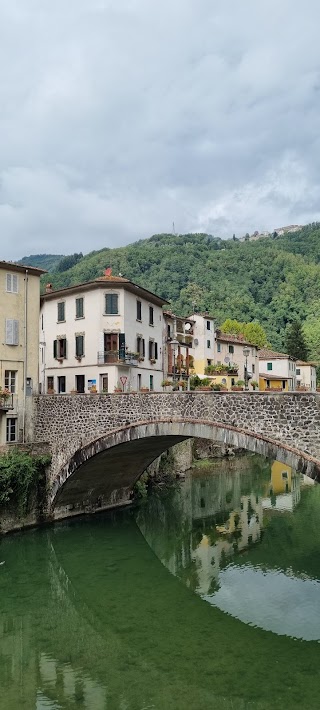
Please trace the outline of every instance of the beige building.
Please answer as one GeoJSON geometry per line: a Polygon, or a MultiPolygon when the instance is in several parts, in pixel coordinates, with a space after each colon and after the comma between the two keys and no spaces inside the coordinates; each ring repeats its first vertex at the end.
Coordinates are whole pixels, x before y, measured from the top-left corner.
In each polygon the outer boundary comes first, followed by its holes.
{"type": "Polygon", "coordinates": [[[28,418],[28,412],[31,395],[38,392],[39,350],[39,337],[40,277],[45,271],[40,269],[15,264],[10,262],[0,261],[0,326],[2,336],[0,342],[0,445],[17,442],[22,442],[28,439],[28,428],[31,423],[28,418]]]}
{"type": "Polygon", "coordinates": [[[316,365],[311,362],[307,362],[300,360],[296,360],[296,375],[297,387],[305,389],[309,391],[316,391],[316,365]]]}
{"type": "Polygon", "coordinates": [[[190,353],[193,359],[194,373],[201,377],[204,376],[206,367],[212,365],[214,362],[215,331],[213,318],[207,313],[193,313],[187,321],[192,323],[193,341],[190,353]]]}
{"type": "Polygon", "coordinates": [[[258,348],[244,339],[241,335],[228,334],[217,330],[215,342],[215,362],[219,365],[224,365],[230,368],[234,365],[237,373],[224,374],[223,378],[215,379],[229,388],[235,385],[238,380],[246,382],[246,366],[247,368],[248,387],[251,382],[259,382],[259,365],[258,348]],[[226,378],[226,382],[222,381],[226,378]]]}
{"type": "Polygon", "coordinates": [[[40,335],[41,356],[40,361],[40,376],[41,392],[62,394],[71,392],[84,393],[126,391],[160,390],[163,377],[163,313],[162,308],[167,302],[156,295],[120,276],[113,276],[108,268],[103,276],[88,282],[55,291],[48,284],[46,292],[41,298],[40,335]]]}

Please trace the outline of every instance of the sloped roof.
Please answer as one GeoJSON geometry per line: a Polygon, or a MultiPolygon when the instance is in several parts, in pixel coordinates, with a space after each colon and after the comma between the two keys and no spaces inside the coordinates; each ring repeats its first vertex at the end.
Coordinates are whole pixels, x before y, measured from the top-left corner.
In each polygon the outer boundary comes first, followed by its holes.
{"type": "Polygon", "coordinates": [[[40,277],[42,274],[47,273],[47,271],[38,267],[30,266],[23,264],[18,264],[14,262],[8,261],[0,260],[0,268],[2,269],[11,270],[25,273],[27,270],[30,275],[36,275],[40,277]]]}
{"type": "Polygon", "coordinates": [[[294,358],[293,358],[287,354],[271,350],[272,349],[261,349],[259,352],[259,359],[263,360],[280,359],[289,359],[294,360],[294,358]]]}
{"type": "Polygon", "coordinates": [[[251,343],[244,338],[244,336],[240,335],[231,334],[220,332],[222,331],[217,330],[216,333],[216,337],[217,341],[227,342],[228,343],[232,343],[244,346],[248,346],[252,348],[256,348],[257,346],[252,343],[251,343]]]}

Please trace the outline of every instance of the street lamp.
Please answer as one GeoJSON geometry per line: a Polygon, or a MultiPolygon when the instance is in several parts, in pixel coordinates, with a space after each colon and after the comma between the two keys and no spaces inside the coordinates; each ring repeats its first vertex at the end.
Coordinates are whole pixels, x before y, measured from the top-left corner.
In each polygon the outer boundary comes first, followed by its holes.
{"type": "Polygon", "coordinates": [[[179,342],[177,339],[173,339],[171,342],[171,346],[173,353],[173,380],[175,384],[176,376],[176,348],[179,347],[179,342]]]}
{"type": "Polygon", "coordinates": [[[245,389],[247,392],[248,388],[248,370],[247,363],[248,357],[250,353],[250,348],[246,346],[243,349],[243,354],[245,358],[245,369],[244,373],[245,379],[245,389]]]}

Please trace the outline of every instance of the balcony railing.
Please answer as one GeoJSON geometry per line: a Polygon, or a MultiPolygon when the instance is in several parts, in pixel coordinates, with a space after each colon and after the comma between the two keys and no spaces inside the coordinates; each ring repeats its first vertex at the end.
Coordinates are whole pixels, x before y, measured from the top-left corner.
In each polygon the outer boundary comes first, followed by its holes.
{"type": "Polygon", "coordinates": [[[138,366],[139,356],[138,354],[122,350],[113,350],[111,351],[101,351],[97,353],[97,359],[98,365],[108,364],[109,365],[113,364],[119,366],[138,366]]]}
{"type": "Polygon", "coordinates": [[[0,410],[2,411],[6,411],[14,409],[13,402],[13,394],[5,395],[4,395],[0,393],[0,410]]]}

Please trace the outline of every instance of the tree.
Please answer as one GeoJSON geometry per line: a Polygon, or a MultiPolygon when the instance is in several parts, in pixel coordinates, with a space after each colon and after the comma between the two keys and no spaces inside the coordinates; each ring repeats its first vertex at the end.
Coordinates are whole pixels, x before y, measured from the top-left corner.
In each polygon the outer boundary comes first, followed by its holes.
{"type": "Polygon", "coordinates": [[[244,339],[256,346],[262,348],[268,344],[267,336],[264,329],[258,321],[254,321],[247,323],[242,323],[234,319],[227,318],[224,322],[221,327],[221,331],[226,333],[230,333],[236,335],[243,335],[244,339]]]}
{"type": "Polygon", "coordinates": [[[293,358],[306,361],[308,358],[308,350],[303,332],[301,323],[298,321],[293,321],[287,328],[285,339],[285,345],[287,353],[293,358]]]}
{"type": "Polygon", "coordinates": [[[243,331],[245,324],[240,322],[235,319],[227,318],[222,324],[220,330],[225,333],[237,335],[239,334],[243,334],[243,331]]]}

